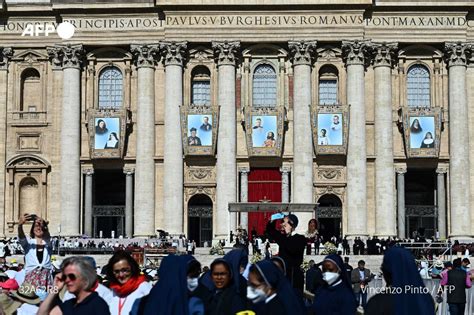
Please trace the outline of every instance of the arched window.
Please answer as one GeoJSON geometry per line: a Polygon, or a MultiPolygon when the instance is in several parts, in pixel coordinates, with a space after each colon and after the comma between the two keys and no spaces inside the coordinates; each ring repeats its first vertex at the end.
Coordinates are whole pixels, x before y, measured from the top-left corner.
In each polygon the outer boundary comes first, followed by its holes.
{"type": "Polygon", "coordinates": [[[277,102],[277,76],[275,70],[271,65],[267,64],[261,64],[255,68],[253,75],[253,100],[252,104],[256,107],[275,107],[277,102]]]}
{"type": "Polygon", "coordinates": [[[319,105],[334,105],[338,103],[338,72],[336,68],[330,65],[326,65],[320,68],[319,75],[319,105]]]}
{"type": "Polygon", "coordinates": [[[430,106],[430,77],[429,70],[423,65],[418,64],[409,68],[407,75],[407,105],[415,107],[418,106],[430,106]]]}
{"type": "Polygon", "coordinates": [[[122,107],[123,95],[123,76],[121,71],[117,67],[111,66],[102,70],[99,76],[99,108],[106,107],[112,107],[117,108],[122,107]]]}
{"type": "Polygon", "coordinates": [[[191,103],[195,105],[211,105],[210,76],[210,72],[207,67],[200,66],[193,69],[192,74],[192,78],[191,103]]]}
{"type": "Polygon", "coordinates": [[[40,74],[36,69],[32,68],[28,68],[22,72],[21,79],[21,93],[20,106],[19,110],[22,111],[35,112],[39,110],[40,105],[41,93],[40,74]]]}

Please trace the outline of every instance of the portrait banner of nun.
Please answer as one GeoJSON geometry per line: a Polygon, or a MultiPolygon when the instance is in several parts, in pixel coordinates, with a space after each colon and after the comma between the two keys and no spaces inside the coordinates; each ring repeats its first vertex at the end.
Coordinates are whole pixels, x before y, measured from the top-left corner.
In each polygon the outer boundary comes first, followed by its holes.
{"type": "Polygon", "coordinates": [[[410,116],[409,121],[409,137],[410,141],[409,141],[411,149],[430,149],[435,148],[436,131],[435,124],[435,116],[410,116]]]}
{"type": "Polygon", "coordinates": [[[95,118],[95,124],[94,149],[98,150],[103,149],[118,149],[120,145],[120,117],[102,117],[100,118],[95,118]]]}

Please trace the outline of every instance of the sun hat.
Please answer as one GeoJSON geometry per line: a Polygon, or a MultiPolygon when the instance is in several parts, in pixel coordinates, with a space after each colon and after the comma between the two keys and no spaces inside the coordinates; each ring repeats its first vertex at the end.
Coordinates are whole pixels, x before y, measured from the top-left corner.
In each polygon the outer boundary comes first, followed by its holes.
{"type": "Polygon", "coordinates": [[[36,305],[40,303],[41,302],[40,298],[36,295],[36,289],[32,284],[28,283],[23,283],[18,289],[18,290],[12,292],[11,296],[16,299],[22,302],[29,304],[36,305]]]}

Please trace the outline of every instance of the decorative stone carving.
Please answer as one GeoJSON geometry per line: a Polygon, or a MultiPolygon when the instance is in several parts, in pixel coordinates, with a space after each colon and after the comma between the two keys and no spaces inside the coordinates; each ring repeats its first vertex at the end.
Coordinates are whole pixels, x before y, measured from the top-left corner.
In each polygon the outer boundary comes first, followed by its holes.
{"type": "Polygon", "coordinates": [[[328,186],[316,187],[315,200],[315,202],[317,202],[321,196],[325,195],[326,194],[332,194],[338,196],[343,203],[345,199],[345,187],[336,187],[329,185],[328,186]]]}
{"type": "Polygon", "coordinates": [[[187,178],[188,178],[192,181],[198,180],[196,181],[209,180],[214,180],[213,168],[197,168],[193,167],[188,169],[188,174],[187,178]]]}
{"type": "Polygon", "coordinates": [[[8,63],[11,58],[13,54],[13,49],[9,47],[0,47],[0,70],[6,70],[8,67],[8,63]]]}
{"type": "Polygon", "coordinates": [[[340,179],[342,176],[342,170],[340,169],[318,169],[317,176],[318,174],[318,179],[322,179],[335,180],[340,179]]]}
{"type": "Polygon", "coordinates": [[[467,60],[472,56],[473,46],[472,44],[463,43],[459,42],[455,43],[447,42],[445,45],[445,57],[448,67],[455,66],[467,66],[467,60]]]}
{"type": "Polygon", "coordinates": [[[165,65],[174,65],[183,66],[185,62],[186,58],[187,42],[183,41],[184,42],[160,42],[160,50],[163,57],[163,61],[165,65]]]}
{"type": "Polygon", "coordinates": [[[436,173],[439,174],[446,174],[448,172],[449,166],[440,166],[436,169],[436,173]]]}
{"type": "Polygon", "coordinates": [[[195,186],[197,187],[185,187],[184,194],[185,202],[187,203],[190,199],[193,196],[197,194],[204,194],[210,197],[214,204],[215,202],[215,188],[213,187],[195,186]]]}
{"type": "Polygon", "coordinates": [[[94,168],[92,167],[85,167],[87,168],[83,168],[82,171],[83,174],[88,176],[92,176],[94,173],[94,168]]]}
{"type": "Polygon", "coordinates": [[[373,49],[372,53],[373,55],[373,63],[375,67],[380,66],[385,66],[392,67],[395,63],[395,54],[398,48],[398,43],[387,43],[375,43],[372,45],[373,49]]]}
{"type": "Polygon", "coordinates": [[[368,66],[370,62],[370,58],[369,58],[371,51],[372,46],[370,41],[361,41],[358,40],[354,41],[342,41],[342,47],[343,59],[346,65],[361,65],[368,66]]]}
{"type": "Polygon", "coordinates": [[[76,44],[74,45],[69,44],[65,45],[56,45],[53,47],[47,47],[48,54],[54,67],[59,68],[80,68],[82,64],[85,53],[84,49],[82,44],[76,44]]]}
{"type": "Polygon", "coordinates": [[[135,167],[131,166],[128,166],[124,167],[123,171],[125,175],[130,176],[128,175],[133,175],[135,172],[135,167]]]}
{"type": "Polygon", "coordinates": [[[160,54],[160,48],[158,44],[151,44],[147,45],[131,45],[131,51],[134,57],[134,61],[137,68],[144,67],[153,67],[155,66],[160,54]]]}
{"type": "Polygon", "coordinates": [[[289,41],[288,44],[290,52],[290,56],[293,66],[298,65],[311,65],[314,60],[316,55],[315,53],[316,51],[317,41],[289,41]]]}
{"type": "Polygon", "coordinates": [[[235,65],[238,57],[237,55],[240,49],[240,41],[227,42],[229,41],[225,41],[223,42],[213,42],[212,47],[214,51],[215,59],[218,66],[223,65],[235,65]]]}
{"type": "Polygon", "coordinates": [[[407,171],[407,167],[405,166],[397,166],[395,167],[395,171],[397,174],[401,174],[402,175],[406,173],[407,171]]]}

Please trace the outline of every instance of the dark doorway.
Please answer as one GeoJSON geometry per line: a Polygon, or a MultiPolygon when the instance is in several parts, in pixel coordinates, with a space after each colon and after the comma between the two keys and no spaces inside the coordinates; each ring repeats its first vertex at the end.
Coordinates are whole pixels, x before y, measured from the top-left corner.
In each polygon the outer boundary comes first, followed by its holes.
{"type": "Polygon", "coordinates": [[[330,240],[334,236],[338,237],[342,237],[342,230],[341,226],[342,220],[342,203],[340,199],[336,195],[332,194],[327,194],[320,197],[318,201],[319,204],[317,209],[317,213],[316,217],[318,221],[318,230],[319,234],[324,238],[324,242],[330,240]]]}
{"type": "Polygon", "coordinates": [[[213,204],[211,199],[207,195],[199,194],[194,196],[189,200],[188,205],[188,239],[196,242],[197,246],[202,247],[206,242],[209,247],[212,242],[212,210],[213,204]]]}
{"type": "Polygon", "coordinates": [[[94,176],[93,211],[93,225],[94,237],[99,237],[102,230],[102,237],[107,238],[112,237],[112,231],[114,231],[114,236],[118,237],[125,234],[125,175],[122,170],[95,170],[94,176]]]}
{"type": "Polygon", "coordinates": [[[406,225],[407,237],[412,238],[430,238],[435,236],[436,230],[437,214],[435,202],[436,178],[436,174],[434,170],[417,170],[409,169],[405,175],[405,205],[406,225]]]}

